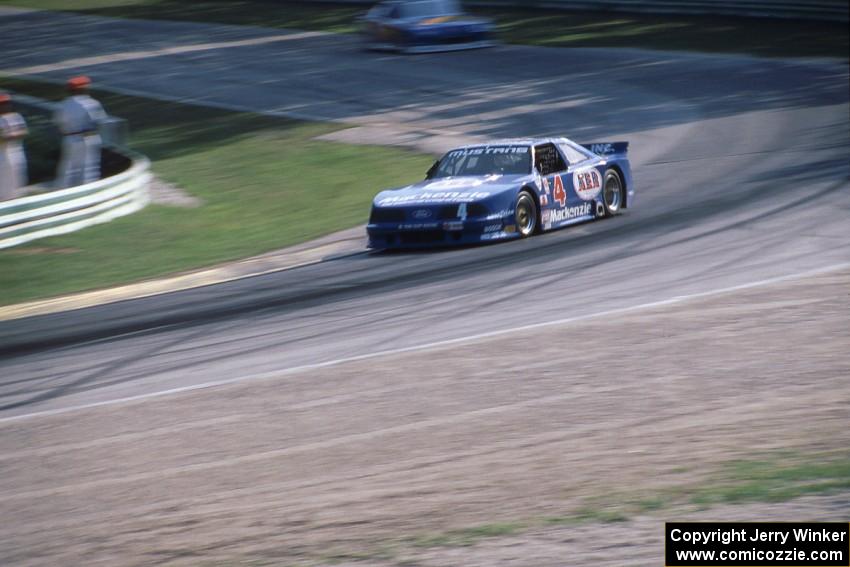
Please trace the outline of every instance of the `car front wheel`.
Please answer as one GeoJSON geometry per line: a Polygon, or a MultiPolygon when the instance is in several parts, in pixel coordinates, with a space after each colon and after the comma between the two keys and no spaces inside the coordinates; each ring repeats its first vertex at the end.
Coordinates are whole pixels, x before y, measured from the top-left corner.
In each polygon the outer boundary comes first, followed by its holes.
{"type": "Polygon", "coordinates": [[[526,191],[522,191],[518,196],[515,209],[515,217],[517,225],[517,232],[524,238],[533,235],[537,228],[537,206],[532,196],[526,191]]]}

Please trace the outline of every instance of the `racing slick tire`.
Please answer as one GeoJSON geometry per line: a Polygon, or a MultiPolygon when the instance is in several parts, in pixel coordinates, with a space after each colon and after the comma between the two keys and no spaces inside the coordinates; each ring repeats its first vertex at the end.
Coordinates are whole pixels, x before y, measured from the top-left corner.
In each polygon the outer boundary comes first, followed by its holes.
{"type": "Polygon", "coordinates": [[[518,194],[515,210],[515,218],[517,227],[517,231],[523,239],[532,235],[537,231],[538,225],[538,213],[536,203],[531,195],[528,191],[524,190],[518,194]]]}
{"type": "Polygon", "coordinates": [[[613,216],[619,214],[624,202],[625,193],[622,181],[618,173],[614,169],[609,169],[605,174],[603,182],[602,199],[606,216],[613,216]]]}

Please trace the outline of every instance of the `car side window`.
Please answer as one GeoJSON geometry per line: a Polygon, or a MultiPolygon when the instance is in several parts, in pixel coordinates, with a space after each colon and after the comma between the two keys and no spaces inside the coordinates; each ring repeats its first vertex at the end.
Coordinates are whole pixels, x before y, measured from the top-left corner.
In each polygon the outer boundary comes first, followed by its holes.
{"type": "Polygon", "coordinates": [[[589,159],[588,156],[580,152],[574,148],[566,144],[559,144],[559,147],[569,163],[569,165],[573,165],[589,159]]]}
{"type": "Polygon", "coordinates": [[[535,167],[542,176],[546,176],[558,172],[563,171],[567,169],[567,165],[563,158],[557,150],[553,143],[548,143],[535,147],[535,167]]]}

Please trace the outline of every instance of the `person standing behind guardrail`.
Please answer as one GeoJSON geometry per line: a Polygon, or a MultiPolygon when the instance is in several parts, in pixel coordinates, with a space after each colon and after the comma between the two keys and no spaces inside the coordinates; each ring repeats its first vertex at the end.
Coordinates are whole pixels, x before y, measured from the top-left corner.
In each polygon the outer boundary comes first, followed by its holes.
{"type": "Polygon", "coordinates": [[[27,164],[22,142],[22,138],[27,135],[28,131],[25,121],[21,115],[12,111],[11,96],[5,93],[0,93],[0,201],[6,200],[22,196],[20,189],[27,184],[27,164]]]}
{"type": "Polygon", "coordinates": [[[70,96],[61,102],[55,114],[54,120],[63,137],[61,157],[56,180],[59,187],[70,187],[94,181],[100,178],[100,158],[102,141],[98,129],[99,124],[108,118],[100,103],[87,94],[91,83],[89,77],[79,76],[69,80],[67,84],[70,96]]]}

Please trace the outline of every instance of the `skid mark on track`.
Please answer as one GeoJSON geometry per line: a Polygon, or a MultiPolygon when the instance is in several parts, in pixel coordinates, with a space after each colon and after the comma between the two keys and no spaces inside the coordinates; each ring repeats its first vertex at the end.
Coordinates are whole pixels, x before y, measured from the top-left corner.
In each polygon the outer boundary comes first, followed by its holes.
{"type": "Polygon", "coordinates": [[[841,270],[850,267],[850,262],[845,262],[805,272],[771,278],[694,294],[685,295],[629,307],[610,310],[574,317],[570,317],[465,336],[407,347],[380,351],[263,373],[208,382],[109,400],[11,416],[0,418],[0,424],[38,417],[43,417],[118,404],[137,402],[164,396],[238,383],[251,380],[278,378],[297,373],[340,365],[347,363],[450,346],[560,325],[566,325],[599,318],[617,316],[660,307],[670,306],[708,297],[750,289],[841,270]]]}

